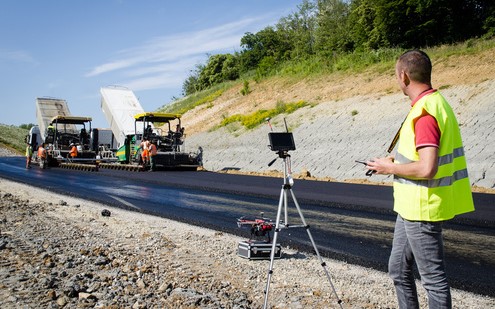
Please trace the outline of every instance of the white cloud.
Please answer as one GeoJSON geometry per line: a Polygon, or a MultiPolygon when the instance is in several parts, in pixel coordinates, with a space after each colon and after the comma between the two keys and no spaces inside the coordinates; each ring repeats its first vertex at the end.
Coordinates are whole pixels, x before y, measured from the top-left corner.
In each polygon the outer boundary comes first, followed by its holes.
{"type": "Polygon", "coordinates": [[[117,60],[102,64],[92,69],[85,77],[91,77],[113,73],[118,74],[116,78],[122,80],[125,76],[132,78],[126,82],[118,82],[134,90],[157,89],[161,88],[180,87],[187,76],[189,71],[194,69],[197,64],[204,63],[207,54],[226,52],[232,52],[239,48],[240,40],[248,28],[252,28],[267,23],[261,18],[248,18],[215,27],[194,32],[187,32],[168,36],[156,37],[147,41],[140,46],[119,51],[117,60]]]}
{"type": "Polygon", "coordinates": [[[87,72],[86,77],[90,77],[95,76],[113,71],[126,68],[136,64],[132,59],[127,59],[129,60],[123,60],[112,62],[107,63],[96,67],[88,73],[87,72]]]}
{"type": "Polygon", "coordinates": [[[136,79],[122,84],[126,87],[135,91],[155,89],[162,88],[175,88],[181,86],[182,80],[180,77],[169,73],[162,73],[164,74],[155,75],[148,77],[136,79]]]}
{"type": "Polygon", "coordinates": [[[129,77],[139,77],[152,74],[157,74],[167,72],[185,72],[194,67],[194,66],[202,61],[204,61],[205,57],[204,55],[198,55],[180,59],[176,61],[166,62],[162,62],[139,66],[131,69],[124,74],[129,77]]]}

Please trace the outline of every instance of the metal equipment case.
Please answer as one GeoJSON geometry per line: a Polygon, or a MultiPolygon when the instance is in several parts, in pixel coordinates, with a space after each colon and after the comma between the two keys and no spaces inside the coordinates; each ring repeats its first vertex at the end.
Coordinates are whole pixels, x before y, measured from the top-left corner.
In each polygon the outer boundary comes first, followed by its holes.
{"type": "MultiPolygon", "coordinates": [[[[270,259],[272,248],[273,244],[263,241],[259,241],[247,240],[245,241],[240,241],[238,247],[238,255],[243,258],[246,258],[250,260],[259,259],[259,260],[264,259],[270,259]]],[[[281,259],[281,245],[276,243],[274,258],[281,259]]]]}

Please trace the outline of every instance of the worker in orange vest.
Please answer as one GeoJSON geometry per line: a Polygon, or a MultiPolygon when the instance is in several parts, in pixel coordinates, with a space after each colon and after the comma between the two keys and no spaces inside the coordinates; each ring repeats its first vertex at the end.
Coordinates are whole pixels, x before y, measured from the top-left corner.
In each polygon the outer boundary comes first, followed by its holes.
{"type": "Polygon", "coordinates": [[[44,148],[44,144],[41,144],[38,148],[38,155],[37,153],[39,163],[41,168],[44,169],[46,166],[46,149],[44,148]]]}
{"type": "Polygon", "coordinates": [[[145,139],[145,140],[142,141],[140,145],[141,151],[141,156],[143,164],[143,166],[147,166],[149,163],[149,141],[145,139]]]}
{"type": "Polygon", "coordinates": [[[44,148],[44,144],[43,144],[39,146],[38,151],[38,158],[41,159],[46,159],[46,149],[44,148]]]}
{"type": "Polygon", "coordinates": [[[71,149],[69,153],[69,156],[73,159],[78,156],[77,148],[74,143],[70,143],[71,149]]]}

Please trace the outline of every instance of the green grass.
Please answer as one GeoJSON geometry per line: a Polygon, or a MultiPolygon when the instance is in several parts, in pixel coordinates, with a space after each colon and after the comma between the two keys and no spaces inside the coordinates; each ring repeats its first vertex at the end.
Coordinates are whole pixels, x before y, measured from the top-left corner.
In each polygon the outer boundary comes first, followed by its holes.
{"type": "Polygon", "coordinates": [[[174,113],[183,114],[188,111],[193,109],[198,106],[206,104],[208,108],[211,107],[213,101],[222,95],[224,91],[234,86],[234,82],[227,82],[217,85],[216,85],[209,89],[202,91],[196,93],[161,107],[157,112],[174,113]]]}
{"type": "Polygon", "coordinates": [[[0,144],[2,144],[17,151],[22,154],[24,153],[26,146],[25,141],[25,137],[29,132],[29,130],[15,126],[9,125],[0,124],[0,144]]]}
{"type": "Polygon", "coordinates": [[[271,118],[281,114],[288,114],[292,113],[298,109],[310,105],[304,101],[297,101],[299,102],[291,103],[277,102],[277,106],[273,109],[265,110],[259,110],[251,114],[247,115],[236,114],[223,119],[219,126],[220,127],[226,126],[233,123],[239,123],[243,126],[248,129],[252,129],[265,122],[267,117],[271,118]]]}
{"type": "Polygon", "coordinates": [[[488,50],[495,48],[495,39],[471,39],[461,43],[453,44],[443,45],[426,49],[426,51],[432,59],[437,59],[448,58],[452,56],[468,55],[472,55],[488,50]]]}
{"type": "Polygon", "coordinates": [[[292,60],[280,65],[275,75],[283,77],[308,77],[331,74],[336,72],[359,73],[371,68],[381,73],[383,67],[390,68],[397,58],[403,51],[399,49],[383,49],[375,51],[363,52],[356,51],[351,53],[337,54],[330,57],[326,57],[319,55],[311,56],[310,58],[296,61],[292,60]]]}
{"type": "MultiPolygon", "coordinates": [[[[363,73],[364,71],[381,74],[393,68],[399,55],[406,51],[405,49],[395,48],[386,48],[372,51],[356,51],[348,53],[337,54],[325,57],[320,55],[312,56],[307,59],[289,61],[282,64],[276,70],[272,70],[272,76],[301,78],[332,74],[337,72],[346,73],[363,73]]],[[[452,56],[470,55],[492,49],[495,49],[495,39],[472,39],[461,43],[438,46],[424,49],[431,58],[436,60],[448,58],[452,56]]]]}

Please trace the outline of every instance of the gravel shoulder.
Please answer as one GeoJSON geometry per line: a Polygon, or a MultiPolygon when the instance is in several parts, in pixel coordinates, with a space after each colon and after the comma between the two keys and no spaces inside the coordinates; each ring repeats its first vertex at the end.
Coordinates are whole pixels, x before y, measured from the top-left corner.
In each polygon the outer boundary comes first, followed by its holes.
{"type": "MultiPolygon", "coordinates": [[[[123,307],[142,308],[262,308],[269,261],[250,261],[237,256],[239,237],[148,215],[118,209],[95,203],[56,194],[26,185],[0,179],[1,212],[0,223],[0,304],[3,308],[74,307],[119,308],[123,307]],[[102,216],[103,209],[110,211],[110,216],[102,216]]],[[[270,305],[274,308],[339,308],[317,257],[283,247],[283,258],[275,261],[269,296],[270,305]]],[[[325,259],[338,295],[344,301],[344,308],[393,308],[397,307],[393,285],[385,273],[348,264],[344,262],[325,259]]],[[[453,300],[456,308],[489,308],[495,306],[495,299],[453,289],[453,300]]],[[[426,297],[420,286],[422,302],[425,309],[426,297]]]]}

